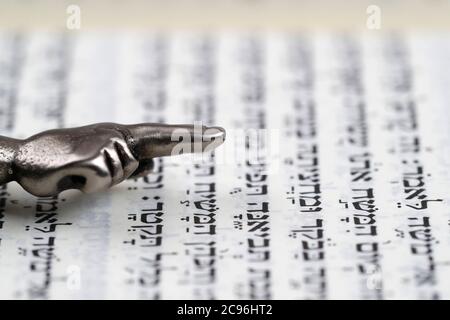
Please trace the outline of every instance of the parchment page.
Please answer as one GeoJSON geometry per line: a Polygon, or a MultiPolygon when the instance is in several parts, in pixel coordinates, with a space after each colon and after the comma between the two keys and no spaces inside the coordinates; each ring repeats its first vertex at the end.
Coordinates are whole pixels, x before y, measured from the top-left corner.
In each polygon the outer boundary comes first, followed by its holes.
{"type": "Polygon", "coordinates": [[[99,122],[137,123],[144,122],[195,123],[223,126],[227,131],[227,141],[213,153],[157,159],[153,175],[125,182],[105,192],[88,194],[68,190],[53,198],[35,198],[14,182],[0,188],[0,298],[39,299],[362,299],[420,299],[450,298],[450,241],[449,212],[450,168],[450,92],[450,38],[448,34],[426,33],[381,35],[310,33],[267,33],[245,34],[224,31],[218,34],[121,32],[92,32],[73,35],[42,33],[0,33],[0,134],[23,139],[45,129],[79,126],[99,122]]]}

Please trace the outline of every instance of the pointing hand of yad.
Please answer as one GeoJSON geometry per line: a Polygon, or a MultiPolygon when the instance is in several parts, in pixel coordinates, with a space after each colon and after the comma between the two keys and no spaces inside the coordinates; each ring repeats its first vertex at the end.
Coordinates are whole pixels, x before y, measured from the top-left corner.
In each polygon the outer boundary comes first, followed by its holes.
{"type": "Polygon", "coordinates": [[[51,196],[68,189],[78,189],[88,193],[103,190],[119,183],[126,179],[144,176],[151,172],[153,165],[153,158],[185,153],[209,151],[222,144],[225,138],[225,130],[219,127],[210,127],[190,125],[168,125],[147,123],[132,125],[124,125],[112,123],[102,123],[82,127],[50,130],[40,133],[24,140],[14,139],[0,136],[0,185],[15,180],[26,190],[36,196],[51,196]]]}

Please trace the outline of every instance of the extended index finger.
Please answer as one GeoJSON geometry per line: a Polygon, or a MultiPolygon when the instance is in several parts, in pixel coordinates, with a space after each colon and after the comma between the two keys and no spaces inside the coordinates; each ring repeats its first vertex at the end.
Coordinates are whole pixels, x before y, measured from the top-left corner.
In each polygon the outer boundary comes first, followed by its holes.
{"type": "Polygon", "coordinates": [[[223,143],[225,139],[225,130],[220,127],[211,127],[196,125],[172,125],[162,124],[142,123],[144,124],[126,125],[127,130],[129,131],[134,140],[135,145],[134,150],[139,160],[148,159],[159,157],[188,153],[210,151],[223,143]]]}

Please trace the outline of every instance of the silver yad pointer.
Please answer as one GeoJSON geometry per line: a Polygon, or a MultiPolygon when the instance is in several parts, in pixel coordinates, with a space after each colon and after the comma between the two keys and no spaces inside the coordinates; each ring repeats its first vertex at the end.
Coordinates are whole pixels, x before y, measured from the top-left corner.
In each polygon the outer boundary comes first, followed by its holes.
{"type": "Polygon", "coordinates": [[[23,140],[0,136],[0,184],[16,181],[27,191],[36,196],[52,196],[68,189],[78,189],[87,193],[103,190],[115,185],[126,179],[142,177],[150,173],[153,166],[153,158],[185,153],[210,151],[225,141],[225,129],[218,127],[209,127],[193,125],[172,125],[147,123],[131,125],[124,125],[112,123],[100,123],[81,127],[45,131],[23,140]]]}

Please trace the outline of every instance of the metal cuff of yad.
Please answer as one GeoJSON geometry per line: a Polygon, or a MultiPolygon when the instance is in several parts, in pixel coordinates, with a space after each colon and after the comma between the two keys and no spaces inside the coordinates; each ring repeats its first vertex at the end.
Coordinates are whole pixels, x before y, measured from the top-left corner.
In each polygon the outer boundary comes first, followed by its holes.
{"type": "Polygon", "coordinates": [[[224,142],[225,138],[225,130],[219,127],[210,127],[190,125],[141,124],[129,125],[124,125],[112,123],[100,123],[81,127],[45,131],[23,140],[0,136],[0,184],[16,181],[27,191],[36,196],[51,196],[68,189],[78,189],[87,193],[103,190],[119,183],[128,178],[138,178],[151,173],[153,165],[153,158],[185,153],[210,151],[224,142]]]}

